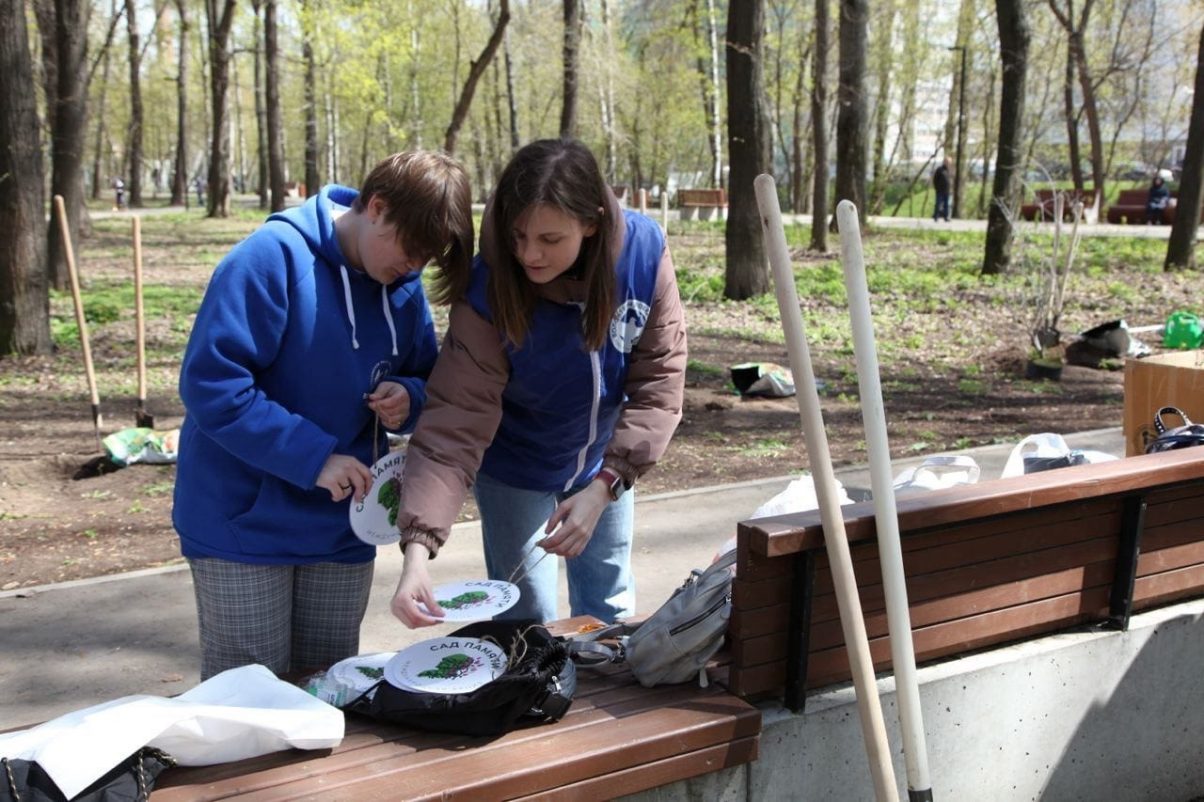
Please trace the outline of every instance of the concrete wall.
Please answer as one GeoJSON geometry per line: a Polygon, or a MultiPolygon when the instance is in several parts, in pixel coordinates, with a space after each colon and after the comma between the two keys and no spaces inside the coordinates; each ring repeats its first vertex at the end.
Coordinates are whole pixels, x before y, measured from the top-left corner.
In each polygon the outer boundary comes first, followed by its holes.
{"type": "MultiPolygon", "coordinates": [[[[1129,800],[1183,802],[1204,795],[1204,599],[1134,616],[1129,632],[1073,631],[923,668],[918,672],[934,800],[1047,800],[1129,800]]],[[[629,797],[640,802],[700,800],[798,801],[872,800],[873,793],[852,686],[823,689],[808,697],[806,711],[798,716],[775,705],[765,706],[759,759],[756,763],[629,797]]],[[[901,799],[908,799],[892,677],[878,681],[901,799]]]]}

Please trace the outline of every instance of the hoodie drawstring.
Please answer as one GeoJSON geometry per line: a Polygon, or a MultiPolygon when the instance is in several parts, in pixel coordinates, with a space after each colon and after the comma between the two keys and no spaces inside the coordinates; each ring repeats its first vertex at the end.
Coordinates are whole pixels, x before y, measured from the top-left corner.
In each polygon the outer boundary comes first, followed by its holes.
{"type": "Polygon", "coordinates": [[[398,357],[397,334],[388,298],[388,289],[385,285],[381,285],[381,292],[382,308],[384,316],[392,336],[392,355],[398,357]]]}
{"type": "MultiPolygon", "coordinates": [[[[347,269],[345,265],[340,265],[340,272],[343,285],[347,318],[350,324],[352,332],[352,344],[354,349],[359,350],[359,345],[356,334],[357,330],[355,313],[347,269]]],[[[387,286],[381,284],[381,291],[382,311],[392,337],[392,356],[398,356],[397,333],[390,306],[387,286]]]]}
{"type": "Polygon", "coordinates": [[[340,270],[343,286],[345,298],[346,313],[352,330],[352,345],[355,350],[359,350],[359,345],[356,335],[356,321],[349,279],[346,266],[340,264],[340,270]]]}

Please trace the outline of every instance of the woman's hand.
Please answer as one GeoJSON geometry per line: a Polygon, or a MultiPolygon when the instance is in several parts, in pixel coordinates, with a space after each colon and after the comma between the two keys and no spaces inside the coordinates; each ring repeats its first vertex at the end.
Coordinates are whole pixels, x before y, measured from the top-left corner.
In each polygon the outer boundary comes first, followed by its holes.
{"type": "Polygon", "coordinates": [[[435,599],[431,587],[427,566],[429,559],[429,550],[422,543],[410,542],[405,546],[403,568],[397,589],[391,602],[391,610],[394,616],[409,628],[414,628],[442,623],[444,612],[435,599]],[[427,613],[417,605],[420,601],[433,615],[427,613]]]}
{"type": "Polygon", "coordinates": [[[607,487],[601,481],[591,481],[585,488],[560,503],[546,525],[545,532],[548,536],[537,543],[548,552],[570,558],[578,556],[585,550],[602,513],[611,500],[607,487]]]}
{"type": "Polygon", "coordinates": [[[407,389],[400,383],[389,381],[381,381],[373,392],[367,396],[367,404],[380,418],[382,424],[389,429],[398,429],[410,414],[411,400],[407,389]]]}
{"type": "Polygon", "coordinates": [[[370,469],[352,456],[340,454],[332,454],[326,461],[317,478],[316,485],[329,491],[334,502],[344,501],[353,494],[357,500],[362,500],[371,486],[372,478],[370,469]]]}

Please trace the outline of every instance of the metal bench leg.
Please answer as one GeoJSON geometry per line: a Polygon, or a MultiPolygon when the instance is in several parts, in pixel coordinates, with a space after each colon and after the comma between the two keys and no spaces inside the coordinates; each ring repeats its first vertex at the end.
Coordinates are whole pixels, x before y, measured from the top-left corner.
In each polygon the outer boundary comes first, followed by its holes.
{"type": "Polygon", "coordinates": [[[793,562],[790,619],[787,637],[787,676],[784,702],[786,707],[796,714],[804,709],[809,649],[809,642],[815,567],[815,560],[811,551],[803,551],[796,555],[793,562]]]}
{"type": "Polygon", "coordinates": [[[1122,504],[1122,514],[1114,579],[1111,591],[1109,617],[1103,626],[1122,631],[1127,630],[1132,609],[1135,579],[1147,505],[1144,495],[1126,496],[1122,504]]]}

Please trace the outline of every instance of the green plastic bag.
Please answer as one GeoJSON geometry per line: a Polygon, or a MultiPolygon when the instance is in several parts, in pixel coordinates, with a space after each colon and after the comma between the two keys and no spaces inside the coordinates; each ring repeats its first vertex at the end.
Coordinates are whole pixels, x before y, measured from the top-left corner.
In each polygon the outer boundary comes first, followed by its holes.
{"type": "Polygon", "coordinates": [[[1163,345],[1168,348],[1189,349],[1200,348],[1204,340],[1204,325],[1199,316],[1187,311],[1180,310],[1170,314],[1165,327],[1163,345]]]}
{"type": "Polygon", "coordinates": [[[121,467],[136,463],[160,464],[175,463],[177,455],[179,429],[156,431],[141,427],[120,430],[103,438],[102,444],[112,462],[121,467]]]}

